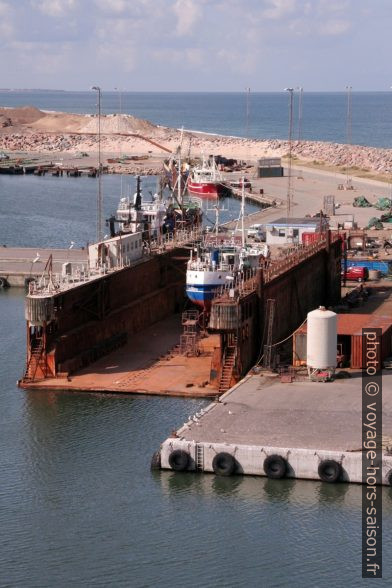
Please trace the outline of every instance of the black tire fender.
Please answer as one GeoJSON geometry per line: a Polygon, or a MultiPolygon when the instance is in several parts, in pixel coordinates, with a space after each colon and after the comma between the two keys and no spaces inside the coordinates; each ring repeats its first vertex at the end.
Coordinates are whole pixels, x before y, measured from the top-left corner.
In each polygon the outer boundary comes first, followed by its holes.
{"type": "Polygon", "coordinates": [[[151,470],[160,470],[161,468],[161,454],[159,450],[153,453],[151,461],[151,470]]]}
{"type": "Polygon", "coordinates": [[[4,288],[8,288],[9,286],[9,284],[6,278],[2,277],[0,277],[0,289],[4,288]]]}
{"type": "Polygon", "coordinates": [[[214,456],[212,463],[212,467],[215,474],[223,476],[229,476],[233,474],[236,468],[236,461],[233,455],[226,452],[220,452],[214,456]]]}
{"type": "Polygon", "coordinates": [[[273,479],[279,479],[284,478],[287,474],[288,467],[288,463],[286,459],[279,455],[275,454],[266,457],[263,464],[264,471],[267,477],[273,479]]]}
{"type": "Polygon", "coordinates": [[[340,478],[342,474],[342,468],[341,464],[334,460],[330,459],[326,459],[321,461],[318,467],[318,474],[321,480],[325,482],[332,483],[337,482],[340,478]]]}
{"type": "Polygon", "coordinates": [[[189,453],[184,450],[176,449],[170,454],[169,459],[169,464],[171,468],[175,471],[183,471],[187,469],[189,465],[190,461],[190,457],[189,453]]]}
{"type": "Polygon", "coordinates": [[[390,470],[389,471],[386,476],[386,480],[389,485],[392,486],[392,469],[390,470]]]}

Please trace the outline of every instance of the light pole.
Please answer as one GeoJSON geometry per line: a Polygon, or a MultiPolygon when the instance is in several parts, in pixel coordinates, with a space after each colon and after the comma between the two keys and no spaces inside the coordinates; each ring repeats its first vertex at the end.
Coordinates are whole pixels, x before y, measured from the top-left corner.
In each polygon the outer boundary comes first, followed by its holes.
{"type": "Polygon", "coordinates": [[[246,137],[248,140],[249,136],[249,124],[250,104],[250,87],[246,88],[246,137]]]}
{"type": "Polygon", "coordinates": [[[91,89],[97,92],[98,96],[98,159],[98,183],[97,206],[97,220],[96,233],[97,241],[100,241],[102,238],[102,210],[103,206],[102,185],[102,180],[101,176],[102,174],[101,151],[101,88],[98,86],[93,86],[91,89]]]}
{"type": "Polygon", "coordinates": [[[289,124],[288,141],[289,145],[288,162],[288,175],[287,198],[286,206],[287,208],[287,222],[291,215],[292,186],[291,188],[292,164],[292,145],[293,123],[293,98],[294,88],[285,88],[285,91],[289,92],[289,124]]]}
{"type": "Polygon", "coordinates": [[[347,94],[347,106],[346,129],[346,134],[347,152],[346,175],[346,189],[352,189],[351,179],[349,175],[349,166],[350,148],[352,141],[352,117],[351,108],[352,96],[351,98],[352,86],[346,86],[347,94]]]}
{"type": "Polygon", "coordinates": [[[302,109],[303,91],[303,87],[299,87],[295,88],[299,91],[298,114],[298,142],[299,144],[302,138],[302,109]]]}

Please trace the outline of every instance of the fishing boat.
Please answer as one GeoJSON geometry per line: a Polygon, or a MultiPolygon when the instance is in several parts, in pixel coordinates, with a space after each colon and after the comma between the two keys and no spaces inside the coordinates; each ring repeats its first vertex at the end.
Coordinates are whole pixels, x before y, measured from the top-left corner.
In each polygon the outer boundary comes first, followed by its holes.
{"type": "Polygon", "coordinates": [[[248,270],[256,270],[260,265],[261,261],[269,256],[268,246],[264,244],[248,244],[245,239],[244,218],[244,187],[243,190],[241,211],[239,221],[241,221],[241,235],[231,235],[219,232],[218,217],[218,206],[217,210],[217,219],[215,225],[215,233],[206,235],[203,243],[192,250],[187,264],[186,281],[186,294],[190,301],[208,312],[217,289],[226,286],[240,274],[248,270]]]}
{"type": "Polygon", "coordinates": [[[203,198],[216,199],[227,193],[227,187],[224,185],[222,176],[216,165],[214,157],[207,160],[204,158],[201,166],[197,166],[190,170],[187,182],[187,189],[189,194],[203,198]]]}
{"type": "Polygon", "coordinates": [[[118,222],[121,233],[136,233],[141,231],[146,239],[157,239],[161,234],[171,233],[178,229],[200,226],[202,219],[202,211],[197,202],[188,201],[183,198],[180,199],[173,193],[164,200],[161,192],[153,194],[152,199],[147,201],[143,200],[140,177],[137,177],[136,191],[133,197],[127,196],[120,199],[116,213],[116,217],[111,217],[109,221],[111,228],[111,235],[113,235],[114,229],[114,222],[118,222]]]}

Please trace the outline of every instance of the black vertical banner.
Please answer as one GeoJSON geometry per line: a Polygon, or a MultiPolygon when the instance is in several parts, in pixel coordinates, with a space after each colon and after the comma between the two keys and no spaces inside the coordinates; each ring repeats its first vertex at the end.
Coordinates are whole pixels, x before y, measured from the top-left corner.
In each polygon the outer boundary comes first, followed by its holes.
{"type": "Polygon", "coordinates": [[[382,578],[382,422],[382,383],[381,344],[382,330],[378,328],[364,328],[362,334],[362,472],[362,578],[382,578]]]}

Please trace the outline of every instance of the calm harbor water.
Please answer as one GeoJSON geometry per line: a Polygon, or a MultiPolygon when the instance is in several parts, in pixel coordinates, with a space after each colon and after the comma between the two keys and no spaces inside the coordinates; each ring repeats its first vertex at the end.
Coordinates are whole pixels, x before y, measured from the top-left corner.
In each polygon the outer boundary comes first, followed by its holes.
{"type": "MultiPolygon", "coordinates": [[[[315,587],[372,585],[361,580],[361,487],[342,484],[332,486],[302,481],[275,481],[250,477],[218,478],[212,475],[179,474],[149,471],[150,457],[165,437],[208,402],[199,400],[93,394],[28,392],[17,389],[16,380],[22,375],[25,353],[24,293],[17,289],[0,291],[0,588],[138,587],[315,587]]],[[[68,246],[72,239],[78,246],[94,238],[96,180],[89,178],[15,177],[0,176],[0,244],[34,246],[68,246]]],[[[384,578],[391,583],[392,567],[388,554],[392,547],[392,492],[384,489],[384,578]]],[[[104,177],[105,214],[115,209],[120,191],[120,177],[104,177]]],[[[231,201],[229,209],[235,213],[240,203],[231,201]]],[[[155,189],[154,180],[150,178],[143,185],[155,189]]]]}
{"type": "MultiPolygon", "coordinates": [[[[361,510],[361,487],[354,485],[324,485],[318,482],[278,481],[250,477],[218,478],[212,475],[153,473],[149,470],[150,456],[169,432],[207,402],[197,400],[66,393],[28,392],[17,389],[15,383],[21,373],[24,357],[23,293],[15,289],[0,292],[0,367],[1,383],[0,406],[0,586],[16,588],[60,588],[93,586],[144,587],[317,587],[372,585],[361,580],[360,550],[361,510]]],[[[389,553],[392,547],[392,492],[386,488],[384,495],[384,578],[390,582],[392,575],[389,553]]]]}
{"type": "MultiPolygon", "coordinates": [[[[286,139],[288,134],[288,93],[250,93],[248,124],[246,118],[246,93],[166,93],[116,92],[102,90],[102,110],[104,114],[123,112],[166,126],[196,130],[227,135],[244,136],[248,130],[249,137],[261,139],[275,138],[286,139]]],[[[346,143],[347,97],[345,91],[334,93],[303,92],[301,135],[302,139],[346,143]]],[[[352,91],[352,144],[392,148],[392,92],[358,92],[352,91]]],[[[96,92],[60,92],[42,91],[8,92],[0,91],[0,106],[14,107],[32,105],[42,109],[91,114],[96,112],[96,92]]],[[[298,137],[298,92],[294,94],[294,138],[298,137]]]]}

